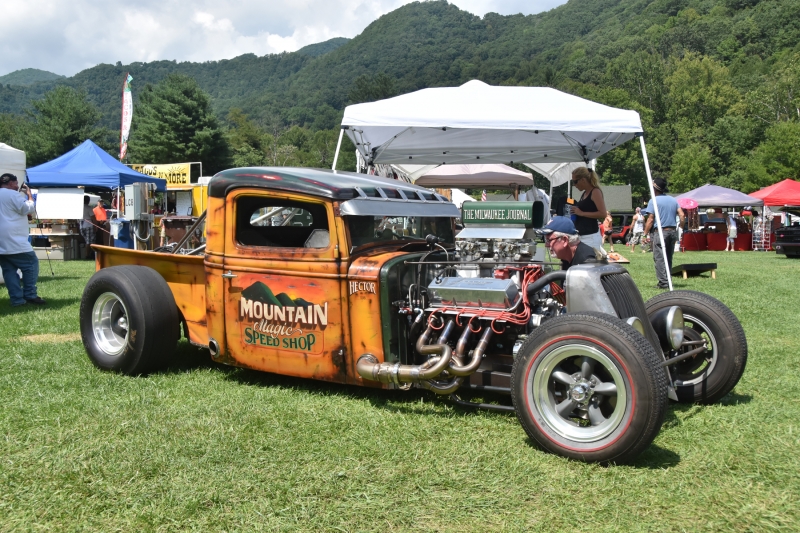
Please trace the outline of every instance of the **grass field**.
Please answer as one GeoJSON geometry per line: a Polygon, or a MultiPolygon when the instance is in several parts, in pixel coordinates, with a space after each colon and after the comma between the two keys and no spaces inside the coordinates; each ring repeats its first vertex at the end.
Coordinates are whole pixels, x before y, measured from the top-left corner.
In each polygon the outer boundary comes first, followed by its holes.
{"type": "MultiPolygon", "coordinates": [[[[78,313],[80,294],[94,266],[87,262],[53,262],[54,278],[42,262],[39,292],[50,305],[11,310],[6,290],[0,288],[0,531],[567,531],[800,531],[800,262],[770,253],[676,253],[675,262],[718,262],[717,280],[706,277],[676,281],[676,287],[704,291],[724,301],[743,322],[749,345],[749,362],[740,385],[717,406],[671,405],[661,433],[634,465],[605,467],[574,462],[538,451],[525,436],[514,415],[461,409],[420,392],[378,392],[229,368],[209,363],[207,354],[181,341],[179,362],[166,372],[139,379],[97,371],[86,356],[79,338],[78,313]]],[[[629,253],[631,272],[646,299],[656,294],[652,256],[629,253]]]]}

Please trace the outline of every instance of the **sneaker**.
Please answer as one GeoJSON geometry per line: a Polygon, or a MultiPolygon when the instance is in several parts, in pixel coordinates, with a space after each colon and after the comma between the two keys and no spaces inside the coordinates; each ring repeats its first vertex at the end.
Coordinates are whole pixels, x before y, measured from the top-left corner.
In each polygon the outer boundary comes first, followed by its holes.
{"type": "Polygon", "coordinates": [[[37,296],[36,298],[26,300],[27,303],[37,305],[45,305],[46,301],[40,297],[37,296]]]}

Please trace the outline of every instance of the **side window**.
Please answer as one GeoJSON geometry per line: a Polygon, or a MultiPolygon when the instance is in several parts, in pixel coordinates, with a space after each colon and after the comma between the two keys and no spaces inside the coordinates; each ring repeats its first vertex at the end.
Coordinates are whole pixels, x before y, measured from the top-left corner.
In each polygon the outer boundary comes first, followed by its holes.
{"type": "Polygon", "coordinates": [[[271,198],[252,196],[243,196],[237,199],[236,208],[236,240],[239,244],[247,246],[293,248],[327,248],[330,242],[327,213],[324,205],[291,201],[282,201],[271,198]]]}

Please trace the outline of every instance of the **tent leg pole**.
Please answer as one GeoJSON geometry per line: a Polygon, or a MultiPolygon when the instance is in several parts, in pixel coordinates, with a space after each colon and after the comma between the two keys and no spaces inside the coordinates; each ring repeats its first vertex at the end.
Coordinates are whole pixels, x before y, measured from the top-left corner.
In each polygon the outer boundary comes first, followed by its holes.
{"type": "Polygon", "coordinates": [[[657,225],[664,263],[668,280],[669,291],[673,291],[671,272],[669,266],[660,217],[658,213],[657,198],[655,194],[653,182],[650,169],[644,139],[642,135],[639,138],[647,176],[650,193],[653,201],[653,206],[655,213],[653,214],[657,225]]]}
{"type": "Polygon", "coordinates": [[[332,168],[335,172],[342,141],[344,129],[340,129],[340,133],[337,144],[333,161],[332,168]]]}

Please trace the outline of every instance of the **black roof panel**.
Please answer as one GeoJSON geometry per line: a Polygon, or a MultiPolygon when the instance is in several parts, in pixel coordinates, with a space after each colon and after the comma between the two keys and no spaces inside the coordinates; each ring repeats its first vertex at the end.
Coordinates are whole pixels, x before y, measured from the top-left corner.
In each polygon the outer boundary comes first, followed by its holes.
{"type": "Polygon", "coordinates": [[[351,199],[360,196],[355,187],[363,189],[383,188],[388,189],[401,189],[405,191],[421,191],[431,195],[430,190],[401,181],[382,177],[349,172],[307,168],[279,167],[248,167],[230,169],[217,173],[209,182],[209,197],[224,198],[230,190],[245,187],[253,187],[306,194],[319,197],[342,200],[351,199]]]}

